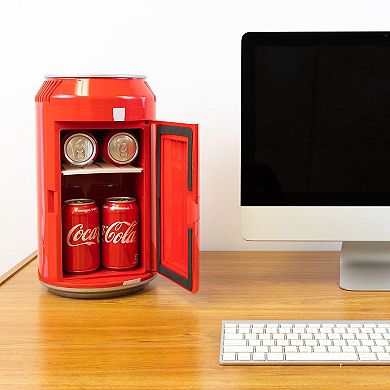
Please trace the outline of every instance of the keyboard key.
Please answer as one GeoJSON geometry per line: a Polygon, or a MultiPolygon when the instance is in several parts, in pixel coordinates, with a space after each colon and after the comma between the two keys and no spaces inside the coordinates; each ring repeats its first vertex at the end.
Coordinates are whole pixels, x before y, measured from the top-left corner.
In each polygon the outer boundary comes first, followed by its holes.
{"type": "Polygon", "coordinates": [[[236,354],[234,353],[223,353],[222,356],[222,360],[225,361],[235,361],[236,359],[236,354]]]}
{"type": "Polygon", "coordinates": [[[267,329],[272,329],[279,328],[279,324],[276,323],[274,324],[271,323],[266,325],[267,329]]]}
{"type": "Polygon", "coordinates": [[[333,345],[338,346],[346,346],[347,344],[346,340],[334,340],[333,343],[333,345]]]}
{"type": "Polygon", "coordinates": [[[290,345],[289,342],[289,340],[276,340],[276,342],[275,342],[277,346],[286,346],[290,345]]]}
{"type": "Polygon", "coordinates": [[[303,353],[308,353],[312,351],[312,348],[309,346],[300,346],[299,349],[300,352],[303,353]]]}
{"type": "Polygon", "coordinates": [[[375,340],[375,344],[378,346],[387,346],[389,345],[388,340],[375,340]]]}
{"type": "Polygon", "coordinates": [[[237,353],[238,362],[239,361],[250,361],[251,359],[251,354],[249,353],[237,353]]]}
{"type": "Polygon", "coordinates": [[[298,352],[297,347],[295,346],[286,346],[285,348],[284,346],[285,352],[295,353],[298,352]]]}
{"type": "Polygon", "coordinates": [[[370,352],[370,347],[366,346],[357,346],[356,349],[357,352],[360,353],[370,353],[371,351],[370,352]]]}
{"type": "Polygon", "coordinates": [[[224,340],[223,344],[225,345],[223,346],[246,346],[246,341],[244,340],[224,340]]]}
{"type": "Polygon", "coordinates": [[[256,346],[256,348],[255,348],[257,353],[265,353],[269,352],[269,347],[265,346],[256,346]]]}
{"type": "Polygon", "coordinates": [[[294,346],[303,346],[304,344],[304,340],[290,340],[290,344],[294,346]]]}
{"type": "Polygon", "coordinates": [[[270,353],[282,353],[283,351],[283,347],[279,346],[271,346],[269,347],[270,349],[270,353]]]}
{"type": "Polygon", "coordinates": [[[254,334],[248,333],[250,334],[245,334],[244,337],[246,340],[256,340],[257,338],[256,334],[254,334]]]}
{"type": "Polygon", "coordinates": [[[263,346],[271,346],[275,345],[275,342],[272,340],[263,340],[262,343],[263,346]]]}
{"type": "Polygon", "coordinates": [[[354,361],[358,360],[357,354],[353,353],[286,353],[285,355],[286,361],[309,361],[307,362],[314,361],[354,361]]]}
{"type": "Polygon", "coordinates": [[[308,346],[316,346],[318,345],[318,341],[316,340],[305,340],[305,345],[308,346]]]}
{"type": "Polygon", "coordinates": [[[266,339],[269,340],[271,339],[271,334],[259,334],[258,337],[259,339],[264,340],[266,339]]]}
{"type": "Polygon", "coordinates": [[[347,353],[355,353],[355,347],[351,346],[342,346],[341,348],[342,352],[347,353]]]}
{"type": "Polygon", "coordinates": [[[375,344],[374,340],[361,340],[361,344],[364,346],[371,346],[375,345],[375,344]]]}
{"type": "Polygon", "coordinates": [[[373,353],[359,353],[359,360],[362,361],[373,361],[377,360],[376,355],[373,353]]]}
{"type": "Polygon", "coordinates": [[[238,324],[234,323],[225,323],[224,325],[225,329],[228,328],[236,328],[238,324]]]}
{"type": "Polygon", "coordinates": [[[313,352],[316,353],[326,353],[327,351],[325,346],[316,346],[314,347],[313,348],[313,352]]]}
{"type": "Polygon", "coordinates": [[[237,329],[235,328],[226,328],[225,326],[224,333],[227,334],[235,334],[237,333],[237,329]]]}
{"type": "Polygon", "coordinates": [[[243,338],[244,337],[240,334],[225,334],[224,336],[225,340],[242,340],[243,338]]]}
{"type": "MultiPolygon", "coordinates": [[[[251,346],[259,346],[261,345],[261,341],[259,340],[248,340],[248,345],[251,346]]],[[[243,344],[241,345],[245,345],[247,344],[243,344]]]]}
{"type": "Polygon", "coordinates": [[[379,360],[386,361],[390,361],[390,355],[387,353],[377,353],[377,356],[379,360]]]}
{"type": "MultiPolygon", "coordinates": [[[[347,340],[347,345],[350,346],[359,346],[361,345],[359,340],[347,340]]],[[[366,341],[371,341],[369,340],[362,340],[362,344],[363,345],[364,345],[363,343],[368,342],[366,341]]]]}
{"type": "Polygon", "coordinates": [[[239,324],[239,329],[247,329],[251,328],[251,324],[239,324]]]}
{"type": "Polygon", "coordinates": [[[371,352],[376,353],[384,353],[385,351],[385,350],[383,346],[371,346],[370,349],[371,347],[371,352]]]}
{"type": "Polygon", "coordinates": [[[328,346],[328,352],[331,353],[337,353],[341,352],[341,348],[338,346],[328,346]]]}
{"type": "Polygon", "coordinates": [[[267,356],[267,360],[270,361],[283,361],[283,355],[284,357],[283,353],[268,353],[267,356]]]}
{"type": "Polygon", "coordinates": [[[324,340],[319,340],[319,346],[330,346],[332,345],[332,341],[331,340],[327,340],[328,339],[324,340]]]}
{"type": "Polygon", "coordinates": [[[253,352],[253,347],[251,346],[224,346],[223,348],[223,352],[226,353],[241,352],[248,353],[253,352]]]}
{"type": "Polygon", "coordinates": [[[255,361],[265,361],[266,357],[265,359],[265,353],[253,353],[252,356],[252,360],[255,361]]]}

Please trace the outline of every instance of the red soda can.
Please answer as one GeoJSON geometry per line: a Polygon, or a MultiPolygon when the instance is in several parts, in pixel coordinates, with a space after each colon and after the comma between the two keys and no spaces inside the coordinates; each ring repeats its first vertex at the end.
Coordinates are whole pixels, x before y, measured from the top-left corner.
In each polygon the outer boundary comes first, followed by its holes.
{"type": "Polygon", "coordinates": [[[98,150],[98,146],[96,138],[88,132],[74,132],[69,134],[62,138],[61,143],[61,153],[62,161],[69,163],[75,166],[82,167],[86,166],[94,162],[97,156],[98,150]]]}
{"type": "Polygon", "coordinates": [[[127,132],[117,131],[112,131],[105,135],[103,139],[101,153],[104,160],[109,163],[118,166],[129,164],[130,162],[134,160],[138,153],[138,143],[135,137],[131,134],[127,132]]]}
{"type": "Polygon", "coordinates": [[[94,200],[90,199],[72,199],[64,202],[63,213],[63,268],[65,272],[76,273],[84,273],[96,270],[100,265],[100,250],[99,237],[100,233],[99,218],[99,210],[94,200]]]}
{"type": "Polygon", "coordinates": [[[114,270],[123,270],[133,268],[137,266],[139,257],[138,253],[139,229],[139,209],[135,199],[130,197],[112,197],[106,199],[102,209],[102,265],[106,268],[114,270]]]}

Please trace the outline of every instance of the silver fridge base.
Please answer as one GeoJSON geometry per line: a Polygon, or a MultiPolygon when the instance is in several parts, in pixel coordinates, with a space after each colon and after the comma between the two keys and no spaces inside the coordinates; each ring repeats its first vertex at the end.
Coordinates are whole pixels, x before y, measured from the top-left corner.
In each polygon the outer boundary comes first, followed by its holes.
{"type": "Polygon", "coordinates": [[[64,297],[82,299],[91,299],[108,298],[121,296],[135,293],[144,289],[156,276],[156,275],[149,279],[142,282],[135,283],[131,285],[110,287],[104,288],[67,288],[50,285],[40,281],[40,283],[48,289],[52,293],[64,297]]]}
{"type": "Polygon", "coordinates": [[[340,287],[346,290],[365,291],[390,291],[390,242],[343,242],[342,245],[340,260],[340,287]]]}

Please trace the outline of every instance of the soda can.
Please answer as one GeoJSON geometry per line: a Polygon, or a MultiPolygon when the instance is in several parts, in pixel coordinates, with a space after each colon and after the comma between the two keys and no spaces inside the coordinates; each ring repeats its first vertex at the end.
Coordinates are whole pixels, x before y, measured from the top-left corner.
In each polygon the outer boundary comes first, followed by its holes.
{"type": "Polygon", "coordinates": [[[89,165],[94,162],[97,156],[98,149],[97,142],[94,136],[87,132],[78,132],[74,133],[70,133],[62,139],[61,152],[63,162],[67,162],[75,166],[82,167],[89,165]]]}
{"type": "Polygon", "coordinates": [[[135,159],[138,153],[138,143],[135,137],[131,134],[127,132],[117,132],[113,131],[115,132],[110,132],[104,136],[102,144],[102,156],[105,161],[111,164],[118,166],[124,165],[128,164],[135,159]]]}
{"type": "Polygon", "coordinates": [[[65,272],[76,273],[84,273],[96,270],[100,265],[100,239],[99,210],[94,200],[90,199],[72,199],[64,201],[63,214],[63,268],[65,272]]]}
{"type": "Polygon", "coordinates": [[[135,199],[130,197],[112,197],[106,199],[102,209],[102,263],[103,267],[114,270],[123,270],[133,268],[137,266],[139,258],[139,209],[135,199]]]}

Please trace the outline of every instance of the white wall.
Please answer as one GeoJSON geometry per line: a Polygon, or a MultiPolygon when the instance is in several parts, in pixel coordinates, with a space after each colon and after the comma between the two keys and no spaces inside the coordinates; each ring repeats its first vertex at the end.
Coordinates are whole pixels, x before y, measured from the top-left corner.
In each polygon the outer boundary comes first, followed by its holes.
{"type": "Polygon", "coordinates": [[[239,217],[240,68],[240,36],[247,31],[332,30],[390,30],[389,8],[385,0],[357,1],[328,0],[322,1],[285,0],[251,1],[143,1],[117,0],[20,1],[12,0],[0,4],[0,84],[1,142],[0,219],[0,274],[36,248],[35,217],[34,95],[46,73],[67,72],[145,73],[158,98],[158,118],[177,121],[198,121],[201,125],[201,186],[202,250],[275,249],[337,249],[339,244],[313,243],[248,243],[241,239],[239,217]]]}

